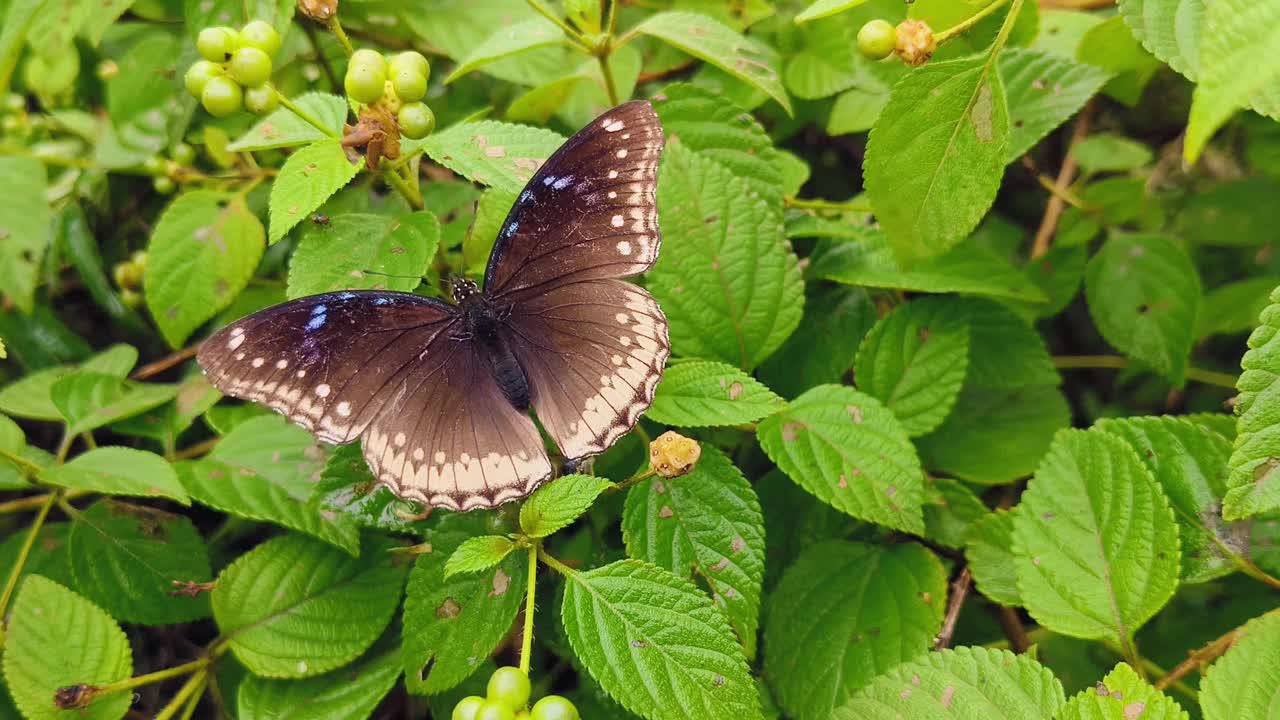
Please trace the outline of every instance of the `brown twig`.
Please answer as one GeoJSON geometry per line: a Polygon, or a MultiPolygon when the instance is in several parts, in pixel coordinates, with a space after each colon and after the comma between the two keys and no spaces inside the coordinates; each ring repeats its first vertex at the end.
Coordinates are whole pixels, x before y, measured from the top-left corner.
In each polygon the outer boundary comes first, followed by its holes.
{"type": "Polygon", "coordinates": [[[133,372],[130,377],[135,380],[142,380],[161,373],[195,356],[201,344],[197,343],[172,353],[160,359],[142,366],[133,372]]]}
{"type": "Polygon", "coordinates": [[[1088,135],[1093,106],[1090,100],[1080,112],[1075,122],[1067,152],[1054,185],[1055,189],[1050,198],[1035,237],[1030,257],[1035,260],[1048,252],[1052,238],[1055,233],[1062,214],[1066,210],[1067,203],[1064,197],[1078,170],[1078,164],[1070,150],[1088,135]]]}
{"type": "Polygon", "coordinates": [[[1202,668],[1229,650],[1235,643],[1242,628],[1238,627],[1200,648],[1189,653],[1189,657],[1176,666],[1154,684],[1155,688],[1159,690],[1164,690],[1194,670],[1202,668]]]}
{"type": "Polygon", "coordinates": [[[1010,649],[1019,654],[1023,653],[1031,646],[1031,642],[1016,611],[1012,608],[998,605],[997,612],[999,622],[1010,644],[1010,649]]]}
{"type": "Polygon", "coordinates": [[[957,578],[953,581],[947,609],[941,629],[935,639],[933,649],[942,650],[949,647],[955,632],[960,612],[972,586],[972,575],[967,565],[961,571],[957,578]]]}

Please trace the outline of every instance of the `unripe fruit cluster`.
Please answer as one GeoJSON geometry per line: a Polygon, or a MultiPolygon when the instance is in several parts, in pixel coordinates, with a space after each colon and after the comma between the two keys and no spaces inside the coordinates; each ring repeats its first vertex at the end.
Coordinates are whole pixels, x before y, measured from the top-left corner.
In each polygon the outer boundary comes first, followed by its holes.
{"type": "Polygon", "coordinates": [[[938,41],[929,25],[923,21],[908,19],[896,26],[884,19],[877,19],[865,23],[860,29],[857,36],[857,46],[860,53],[868,59],[881,60],[895,53],[902,62],[913,67],[923,64],[931,58],[938,45],[938,41]]]}
{"type": "Polygon", "coordinates": [[[576,707],[564,697],[553,695],[543,697],[529,709],[528,704],[531,693],[531,684],[527,675],[520,669],[513,667],[504,667],[496,669],[489,679],[486,697],[469,696],[460,701],[453,710],[450,720],[579,720],[580,716],[576,707]]]}
{"type": "Polygon", "coordinates": [[[373,50],[361,49],[352,54],[344,80],[344,87],[349,97],[360,103],[368,105],[380,103],[389,110],[396,113],[401,132],[406,138],[419,139],[429,134],[435,127],[435,115],[422,100],[426,96],[431,67],[423,55],[415,51],[403,52],[388,58],[373,50]]]}
{"type": "Polygon", "coordinates": [[[201,30],[197,38],[197,49],[202,58],[190,67],[184,77],[187,91],[200,100],[205,110],[217,117],[223,117],[244,108],[256,114],[267,114],[278,107],[278,94],[269,81],[272,71],[272,55],[279,49],[281,42],[278,32],[267,21],[253,20],[237,31],[229,27],[211,27],[201,30]]]}
{"type": "Polygon", "coordinates": [[[182,142],[173,147],[170,160],[158,155],[152,156],[146,159],[142,166],[147,173],[153,176],[153,186],[156,191],[162,194],[171,194],[176,188],[175,178],[182,173],[182,168],[191,166],[195,159],[195,151],[188,143],[182,142]]]}
{"type": "Polygon", "coordinates": [[[146,251],[138,250],[133,253],[130,259],[116,264],[113,269],[113,274],[116,285],[120,288],[120,295],[123,302],[131,308],[136,308],[141,306],[143,299],[140,289],[146,266],[147,256],[146,251]]]}

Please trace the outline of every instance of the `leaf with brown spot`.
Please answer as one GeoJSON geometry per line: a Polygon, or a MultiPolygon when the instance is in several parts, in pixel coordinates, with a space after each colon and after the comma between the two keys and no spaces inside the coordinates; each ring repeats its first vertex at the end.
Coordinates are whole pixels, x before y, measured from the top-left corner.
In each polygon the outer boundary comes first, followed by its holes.
{"type": "Polygon", "coordinates": [[[1189,720],[1189,715],[1177,702],[1149,685],[1126,663],[1121,662],[1100,682],[1092,689],[1086,689],[1071,698],[1054,716],[1054,720],[1189,720]]]}
{"type": "Polygon", "coordinates": [[[269,205],[269,242],[275,243],[297,224],[316,210],[331,196],[354,178],[360,172],[360,165],[349,161],[339,141],[333,138],[328,138],[313,143],[291,155],[285,162],[271,186],[269,205]]]}

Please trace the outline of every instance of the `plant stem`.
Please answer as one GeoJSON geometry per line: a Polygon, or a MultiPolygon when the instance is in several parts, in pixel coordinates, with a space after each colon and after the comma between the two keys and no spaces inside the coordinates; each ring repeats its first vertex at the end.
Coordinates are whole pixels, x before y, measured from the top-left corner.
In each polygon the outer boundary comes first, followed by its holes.
{"type": "Polygon", "coordinates": [[[577,572],[546,552],[544,548],[539,544],[536,549],[537,555],[544,563],[560,574],[566,577],[571,577],[577,575],[577,572]]]}
{"type": "Polygon", "coordinates": [[[845,201],[834,201],[818,199],[784,198],[785,207],[795,209],[806,209],[839,212],[870,212],[872,208],[869,202],[864,199],[856,199],[845,201]]]}
{"type": "Polygon", "coordinates": [[[621,104],[619,98],[615,82],[609,64],[609,55],[607,47],[606,51],[596,56],[604,79],[607,94],[611,105],[614,106],[621,104]]]}
{"type": "MultiPolygon", "coordinates": [[[[1200,648],[1190,652],[1189,657],[1160,678],[1154,685],[1155,689],[1162,690],[1173,685],[1179,680],[1193,670],[1217,658],[1229,650],[1235,643],[1243,626],[1230,631],[1200,648]]],[[[1265,617],[1280,611],[1272,610],[1259,617],[1265,617]]]]}
{"type": "Polygon", "coordinates": [[[191,676],[167,705],[155,716],[155,720],[170,720],[180,711],[190,698],[196,695],[197,691],[202,689],[207,679],[208,668],[203,668],[191,676]]]}
{"type": "Polygon", "coordinates": [[[385,181],[404,198],[413,210],[418,211],[423,210],[425,206],[422,196],[393,168],[387,167],[381,173],[385,181]]]}
{"type": "MultiPolygon", "coordinates": [[[[1053,356],[1053,364],[1060,369],[1124,369],[1130,365],[1129,359],[1121,356],[1107,355],[1095,356],[1053,356]]],[[[1185,374],[1187,379],[1211,385],[1234,390],[1236,386],[1236,377],[1231,374],[1197,368],[1187,368],[1185,374]]]]}
{"type": "Polygon", "coordinates": [[[651,466],[647,465],[644,469],[634,474],[627,479],[608,488],[606,491],[621,492],[630,488],[655,476],[656,473],[651,466]]]}
{"type": "Polygon", "coordinates": [[[540,540],[535,540],[528,550],[528,565],[527,592],[521,651],[519,665],[520,669],[526,676],[530,671],[532,643],[534,628],[534,620],[536,585],[537,563],[538,555],[541,545],[540,540]]]}
{"type": "Polygon", "coordinates": [[[1280,579],[1269,574],[1257,566],[1249,559],[1236,554],[1237,565],[1243,574],[1267,585],[1273,588],[1280,589],[1280,579]]]}
{"type": "Polygon", "coordinates": [[[1036,177],[1038,183],[1053,196],[1062,202],[1083,211],[1091,211],[1095,210],[1067,187],[1059,187],[1056,180],[1052,180],[1042,174],[1037,174],[1036,177]]]}
{"type": "MultiPolygon", "coordinates": [[[[990,4],[954,26],[935,34],[936,42],[940,45],[965,32],[1008,2],[1010,0],[994,0],[990,4]]],[[[1003,45],[1003,38],[997,38],[997,47],[1003,45]]],[[[1020,6],[1022,0],[1016,0],[1015,5],[1020,6]]],[[[1021,8],[1016,6],[1011,14],[1021,8]]]]}
{"type": "Polygon", "coordinates": [[[207,667],[212,660],[206,656],[183,664],[146,674],[132,677],[119,681],[100,686],[96,689],[99,695],[130,689],[159,682],[198,671],[207,667]]]}
{"type": "Polygon", "coordinates": [[[1145,664],[1147,662],[1139,653],[1135,642],[1132,637],[1127,637],[1122,640],[1120,647],[1121,654],[1125,660],[1134,670],[1142,680],[1147,681],[1147,668],[1145,664]]]}
{"type": "Polygon", "coordinates": [[[298,106],[291,100],[282,93],[277,90],[276,95],[281,105],[292,112],[301,119],[314,127],[329,137],[336,138],[340,137],[340,135],[324,125],[312,115],[298,106]]]}
{"type": "MultiPolygon", "coordinates": [[[[59,501],[60,492],[53,492],[46,498],[38,513],[32,522],[27,535],[11,570],[2,594],[0,594],[0,618],[4,617],[7,612],[9,602],[15,590],[25,564],[36,539],[51,509],[59,501]]],[[[2,646],[4,638],[2,625],[0,625],[0,646],[2,646]]]]}
{"type": "Polygon", "coordinates": [[[548,8],[539,0],[526,0],[529,6],[560,29],[574,42],[584,48],[590,47],[583,36],[575,29],[548,8]]]}
{"type": "Polygon", "coordinates": [[[350,56],[354,53],[354,48],[349,38],[343,29],[336,13],[329,17],[326,23],[327,28],[332,32],[347,55],[350,56]]]}
{"type": "Polygon", "coordinates": [[[202,677],[196,689],[191,695],[185,708],[181,716],[180,720],[189,720],[194,714],[199,704],[200,699],[209,683],[211,675],[207,670],[200,673],[202,677]]]}
{"type": "Polygon", "coordinates": [[[70,427],[64,426],[64,432],[61,440],[56,452],[55,457],[56,464],[60,465],[65,461],[66,457],[70,450],[74,437],[69,431],[70,427]]]}
{"type": "Polygon", "coordinates": [[[611,40],[614,33],[616,24],[617,10],[617,0],[608,0],[606,11],[607,12],[604,31],[611,40]]]}
{"type": "Polygon", "coordinates": [[[41,469],[40,467],[22,457],[0,448],[0,458],[19,466],[28,480],[33,480],[39,476],[41,469]]]}

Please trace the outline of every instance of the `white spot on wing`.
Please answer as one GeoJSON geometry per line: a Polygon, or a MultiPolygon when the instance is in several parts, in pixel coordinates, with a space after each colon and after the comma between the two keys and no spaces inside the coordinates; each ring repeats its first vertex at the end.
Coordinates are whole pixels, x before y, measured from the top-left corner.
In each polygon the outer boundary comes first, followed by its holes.
{"type": "Polygon", "coordinates": [[[349,417],[351,410],[350,403],[347,401],[342,401],[337,405],[336,410],[337,414],[343,417],[349,417]]]}
{"type": "Polygon", "coordinates": [[[618,252],[624,256],[630,256],[632,252],[632,246],[630,242],[625,240],[617,242],[617,246],[618,252]]]}
{"type": "Polygon", "coordinates": [[[230,340],[228,341],[227,346],[229,350],[235,350],[244,342],[245,336],[241,328],[236,328],[239,332],[233,332],[230,340]]]}
{"type": "Polygon", "coordinates": [[[277,369],[284,369],[288,367],[288,362],[285,358],[277,361],[276,366],[277,369]]]}
{"type": "Polygon", "coordinates": [[[265,362],[264,358],[256,357],[251,363],[254,368],[258,368],[262,366],[265,362]]]}
{"type": "Polygon", "coordinates": [[[618,214],[613,216],[611,222],[612,226],[616,228],[620,228],[624,223],[624,219],[622,215],[618,214]]]}
{"type": "Polygon", "coordinates": [[[329,385],[324,383],[318,385],[315,389],[315,394],[320,397],[323,398],[327,397],[330,393],[331,389],[329,385]]]}
{"type": "Polygon", "coordinates": [[[615,120],[605,119],[604,129],[609,132],[617,132],[625,127],[624,123],[620,120],[615,120]]]}
{"type": "Polygon", "coordinates": [[[623,148],[618,150],[616,154],[617,158],[622,159],[626,157],[628,152],[627,149],[623,148]]]}

